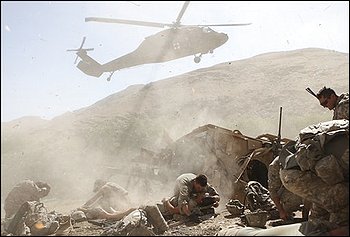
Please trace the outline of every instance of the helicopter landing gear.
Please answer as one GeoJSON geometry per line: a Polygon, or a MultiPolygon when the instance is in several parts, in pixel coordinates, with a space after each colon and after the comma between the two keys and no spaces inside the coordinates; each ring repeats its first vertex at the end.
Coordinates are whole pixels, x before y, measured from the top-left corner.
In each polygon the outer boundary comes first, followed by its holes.
{"type": "Polygon", "coordinates": [[[201,60],[201,58],[202,54],[198,55],[200,56],[195,56],[194,61],[195,63],[199,63],[201,60]]]}
{"type": "Polygon", "coordinates": [[[196,63],[199,63],[201,60],[201,58],[197,56],[194,58],[194,62],[196,63]]]}
{"type": "Polygon", "coordinates": [[[110,81],[112,76],[113,75],[115,71],[111,72],[111,74],[107,77],[107,81],[110,81]]]}

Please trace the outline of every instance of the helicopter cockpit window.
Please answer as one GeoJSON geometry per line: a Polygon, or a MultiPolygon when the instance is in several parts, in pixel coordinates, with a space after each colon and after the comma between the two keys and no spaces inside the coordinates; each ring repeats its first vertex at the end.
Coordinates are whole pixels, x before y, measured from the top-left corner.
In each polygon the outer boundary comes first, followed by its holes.
{"type": "Polygon", "coordinates": [[[207,27],[203,27],[202,30],[204,33],[209,33],[213,31],[211,28],[207,27]]]}

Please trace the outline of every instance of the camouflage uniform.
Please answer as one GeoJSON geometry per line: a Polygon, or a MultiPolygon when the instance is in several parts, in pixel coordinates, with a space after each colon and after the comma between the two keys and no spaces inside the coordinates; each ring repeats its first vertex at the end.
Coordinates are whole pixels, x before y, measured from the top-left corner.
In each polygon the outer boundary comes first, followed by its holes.
{"type": "Polygon", "coordinates": [[[274,199],[275,197],[279,197],[279,198],[284,210],[286,211],[289,216],[293,216],[292,215],[293,212],[299,210],[302,203],[302,198],[289,191],[284,187],[280,178],[279,172],[282,167],[279,161],[279,157],[276,157],[271,163],[269,166],[268,173],[268,188],[271,198],[274,199]]]}
{"type": "Polygon", "coordinates": [[[23,204],[28,201],[37,201],[39,202],[41,198],[47,195],[47,191],[42,188],[38,187],[37,183],[31,180],[25,180],[15,186],[9,193],[5,200],[4,205],[4,209],[6,214],[5,217],[8,218],[12,217],[19,209],[22,205],[23,204]]]}
{"type": "MultiPolygon", "coordinates": [[[[182,206],[188,204],[190,210],[193,210],[197,205],[195,198],[200,193],[196,193],[196,192],[193,186],[194,179],[196,178],[196,175],[191,173],[186,173],[181,175],[176,179],[175,184],[174,193],[173,197],[171,197],[170,201],[173,206],[179,206],[180,214],[184,214],[182,210],[182,206]]],[[[204,188],[203,193],[209,193],[210,196],[219,195],[215,189],[208,183],[206,187],[204,188]]]]}
{"type": "Polygon", "coordinates": [[[290,155],[290,158],[296,160],[299,166],[288,169],[284,169],[280,171],[280,175],[283,185],[292,192],[313,203],[309,220],[318,223],[326,224],[330,228],[334,228],[334,225],[344,225],[348,224],[349,216],[349,187],[348,181],[349,169],[347,165],[349,158],[348,146],[349,120],[335,120],[321,123],[316,125],[312,125],[302,130],[295,146],[297,150],[295,154],[290,155]]]}
{"type": "Polygon", "coordinates": [[[314,203],[311,209],[310,221],[316,221],[316,219],[324,220],[328,220],[333,223],[341,225],[349,222],[348,221],[349,191],[348,184],[344,182],[333,185],[328,185],[312,172],[296,170],[281,170],[281,177],[283,177],[283,183],[289,190],[314,203]]]}
{"type": "Polygon", "coordinates": [[[349,93],[344,93],[339,96],[337,100],[336,105],[334,109],[333,120],[344,119],[350,120],[349,119],[349,93]]]}

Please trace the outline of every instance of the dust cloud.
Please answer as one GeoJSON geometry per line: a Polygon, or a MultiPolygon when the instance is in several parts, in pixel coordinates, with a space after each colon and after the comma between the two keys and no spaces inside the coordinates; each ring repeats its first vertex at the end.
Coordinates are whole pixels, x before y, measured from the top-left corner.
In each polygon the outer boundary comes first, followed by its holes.
{"type": "Polygon", "coordinates": [[[260,55],[249,59],[220,64],[209,68],[205,68],[174,77],[143,85],[131,86],[88,107],[46,122],[24,123],[19,128],[18,121],[2,123],[1,160],[1,204],[13,186],[25,178],[47,182],[52,186],[51,192],[44,200],[50,208],[58,211],[67,212],[80,206],[93,195],[92,190],[95,179],[103,179],[114,182],[128,190],[134,206],[158,202],[163,198],[172,195],[176,177],[184,172],[203,173],[208,174],[209,180],[224,196],[229,195],[229,176],[220,167],[215,157],[204,143],[194,143],[186,142],[185,135],[197,128],[209,123],[230,130],[238,130],[243,134],[254,138],[262,134],[278,135],[279,108],[283,107],[281,132],[282,138],[294,139],[300,130],[311,124],[332,119],[331,112],[324,110],[305,90],[306,86],[316,90],[326,85],[333,88],[338,94],[348,91],[348,54],[322,49],[303,49],[293,51],[260,55]]]}

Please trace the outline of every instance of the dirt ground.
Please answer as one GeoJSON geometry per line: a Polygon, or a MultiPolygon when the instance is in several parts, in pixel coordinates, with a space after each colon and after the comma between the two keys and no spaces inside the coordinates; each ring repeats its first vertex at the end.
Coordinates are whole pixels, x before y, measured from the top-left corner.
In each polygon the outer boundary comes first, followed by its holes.
{"type": "MultiPolygon", "coordinates": [[[[221,229],[231,227],[243,228],[248,225],[238,216],[234,216],[229,213],[224,204],[219,207],[215,210],[215,214],[208,215],[202,216],[201,222],[191,221],[186,222],[171,220],[167,221],[169,228],[165,233],[161,234],[161,236],[215,236],[221,229]]],[[[92,236],[101,235],[104,231],[103,227],[90,223],[87,221],[82,221],[84,222],[75,223],[69,233],[66,234],[69,236],[92,236]]],[[[281,220],[277,219],[278,220],[267,220],[265,228],[270,228],[281,220]]],[[[301,211],[296,211],[294,217],[297,219],[301,218],[301,211]]]]}
{"type": "MultiPolygon", "coordinates": [[[[188,222],[180,224],[180,221],[177,222],[173,220],[166,221],[170,227],[162,236],[214,236],[222,227],[235,226],[243,225],[240,219],[241,218],[232,216],[227,210],[225,206],[226,200],[220,200],[220,206],[215,209],[215,214],[211,215],[203,216],[204,220],[199,223],[192,222],[188,222]]],[[[73,228],[65,235],[74,236],[96,236],[100,235],[104,231],[103,227],[90,223],[87,220],[82,222],[74,223],[73,228]]],[[[55,200],[47,203],[48,210],[57,210],[59,213],[68,214],[77,207],[81,206],[84,202],[84,200],[68,200],[70,201],[55,200]]]]}
{"type": "MultiPolygon", "coordinates": [[[[230,227],[234,227],[241,228],[246,226],[244,221],[238,216],[234,216],[230,214],[224,205],[220,205],[215,211],[215,214],[210,214],[201,216],[199,221],[176,221],[172,219],[167,221],[169,229],[165,232],[160,236],[215,236],[221,229],[230,227]]],[[[88,221],[83,221],[81,222],[76,222],[69,228],[64,231],[65,232],[56,233],[56,235],[73,236],[100,236],[106,229],[97,223],[93,223],[88,221]]],[[[65,203],[59,202],[60,204],[61,210],[73,210],[72,206],[76,206],[81,200],[77,200],[75,203],[69,202],[65,203]],[[68,205],[61,205],[66,204],[68,205]]],[[[277,220],[268,220],[266,224],[266,228],[272,228],[272,223],[277,220]]],[[[300,217],[301,213],[297,211],[295,217],[300,217]]],[[[51,202],[49,206],[53,207],[57,203],[51,202]]],[[[60,212],[66,215],[70,213],[71,211],[60,212]]],[[[106,223],[101,220],[103,224],[106,223]]]]}
{"type": "MultiPolygon", "coordinates": [[[[182,221],[168,220],[167,222],[169,229],[160,236],[215,236],[222,228],[234,227],[241,228],[246,226],[239,216],[234,216],[229,213],[224,204],[220,204],[220,206],[215,209],[215,214],[209,214],[201,217],[201,221],[188,221],[184,222],[182,221]]],[[[71,228],[57,235],[74,236],[99,236],[106,230],[101,225],[95,224],[88,221],[74,222],[71,228]]],[[[56,210],[65,215],[69,215],[74,208],[80,205],[83,200],[67,201],[65,202],[61,201],[50,201],[47,206],[49,210],[56,210]]],[[[272,222],[277,220],[268,220],[266,224],[266,228],[272,228],[272,222]]],[[[302,213],[296,212],[296,217],[300,217],[302,213]]]]}
{"type": "MultiPolygon", "coordinates": [[[[179,225],[180,221],[176,222],[172,220],[168,221],[169,229],[161,236],[215,236],[222,227],[235,226],[242,226],[242,223],[239,217],[235,217],[230,214],[227,210],[223,210],[219,212],[205,220],[199,223],[193,222],[189,222],[180,224],[179,225]]],[[[70,236],[94,236],[99,235],[103,232],[103,228],[97,225],[85,221],[83,222],[73,224],[73,229],[67,234],[70,236]]]]}

